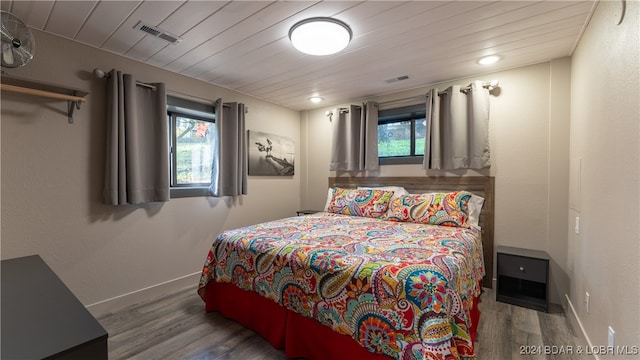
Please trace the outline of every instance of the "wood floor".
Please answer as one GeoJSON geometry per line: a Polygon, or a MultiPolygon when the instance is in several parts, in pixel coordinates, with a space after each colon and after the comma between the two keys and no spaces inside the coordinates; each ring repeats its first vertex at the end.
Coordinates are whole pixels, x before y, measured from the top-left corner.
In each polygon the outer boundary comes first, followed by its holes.
{"type": "MultiPolygon", "coordinates": [[[[256,333],[216,313],[205,313],[204,304],[193,287],[168,296],[127,308],[121,311],[98,319],[109,333],[109,360],[126,359],[219,359],[240,360],[263,359],[269,360],[286,359],[283,352],[276,350],[256,333]]],[[[547,314],[495,301],[495,292],[486,288],[480,303],[481,316],[477,339],[475,344],[478,360],[540,359],[559,360],[583,359],[575,355],[557,354],[568,347],[581,344],[568,327],[564,315],[557,310],[547,314]],[[527,350],[538,350],[537,346],[558,346],[549,354],[537,354],[531,355],[527,350]]]]}

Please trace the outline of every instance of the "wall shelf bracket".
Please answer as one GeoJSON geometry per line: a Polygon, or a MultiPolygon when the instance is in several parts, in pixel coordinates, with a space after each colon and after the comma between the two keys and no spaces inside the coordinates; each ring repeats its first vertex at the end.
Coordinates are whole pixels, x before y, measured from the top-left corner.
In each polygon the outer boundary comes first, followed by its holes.
{"type": "Polygon", "coordinates": [[[74,121],[73,116],[75,109],[80,110],[82,101],[78,100],[67,100],[68,108],[68,123],[73,125],[74,121]]]}

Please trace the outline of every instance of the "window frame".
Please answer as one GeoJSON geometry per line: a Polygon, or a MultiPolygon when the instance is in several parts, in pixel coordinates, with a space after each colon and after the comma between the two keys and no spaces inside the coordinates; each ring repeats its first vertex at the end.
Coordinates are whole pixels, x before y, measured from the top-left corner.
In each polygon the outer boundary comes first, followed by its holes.
{"type": "MultiPolygon", "coordinates": [[[[392,123],[396,123],[410,121],[410,155],[398,156],[379,156],[379,164],[382,165],[419,164],[423,164],[424,155],[415,155],[416,136],[415,135],[416,121],[420,119],[425,119],[426,115],[426,104],[422,104],[418,104],[379,110],[378,115],[378,126],[392,123]],[[385,117],[389,117],[392,116],[399,116],[398,118],[390,120],[384,120],[385,117]]],[[[378,141],[378,147],[380,144],[378,141]]]]}
{"type": "Polygon", "coordinates": [[[167,96],[167,119],[169,127],[168,135],[169,151],[169,172],[170,198],[195,197],[210,196],[209,188],[211,183],[182,184],[177,184],[177,153],[175,150],[177,146],[177,140],[175,130],[177,118],[180,117],[201,121],[206,121],[215,124],[215,109],[214,105],[205,104],[185,99],[169,96],[167,96]]]}

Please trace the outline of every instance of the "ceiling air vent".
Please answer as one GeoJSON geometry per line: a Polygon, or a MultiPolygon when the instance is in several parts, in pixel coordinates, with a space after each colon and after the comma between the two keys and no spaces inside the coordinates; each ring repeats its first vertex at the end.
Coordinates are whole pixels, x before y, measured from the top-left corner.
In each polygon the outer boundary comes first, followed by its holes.
{"type": "Polygon", "coordinates": [[[399,81],[401,81],[409,79],[409,76],[407,75],[402,75],[397,77],[385,80],[386,83],[393,83],[399,81]]]}
{"type": "Polygon", "coordinates": [[[133,28],[141,31],[147,34],[160,38],[173,44],[176,44],[183,39],[178,36],[174,35],[168,32],[157,27],[151,25],[145,24],[141,21],[138,21],[133,28]]]}

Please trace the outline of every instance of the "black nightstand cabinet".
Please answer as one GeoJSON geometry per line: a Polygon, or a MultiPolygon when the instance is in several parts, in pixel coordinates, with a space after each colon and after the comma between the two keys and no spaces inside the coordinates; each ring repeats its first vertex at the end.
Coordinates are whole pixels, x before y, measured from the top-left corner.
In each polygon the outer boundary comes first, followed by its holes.
{"type": "Polygon", "coordinates": [[[321,210],[298,210],[297,212],[296,210],[297,216],[312,214],[317,213],[323,211],[321,210]]]}
{"type": "Polygon", "coordinates": [[[549,257],[547,253],[543,251],[532,250],[502,246],[497,247],[497,283],[496,300],[541,311],[548,312],[549,306],[549,257]]]}

